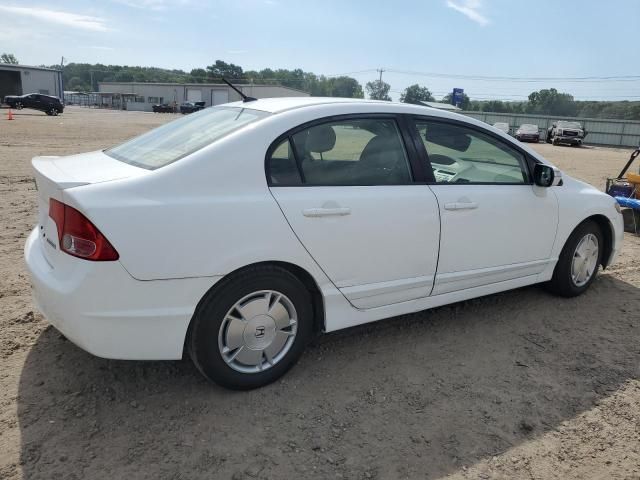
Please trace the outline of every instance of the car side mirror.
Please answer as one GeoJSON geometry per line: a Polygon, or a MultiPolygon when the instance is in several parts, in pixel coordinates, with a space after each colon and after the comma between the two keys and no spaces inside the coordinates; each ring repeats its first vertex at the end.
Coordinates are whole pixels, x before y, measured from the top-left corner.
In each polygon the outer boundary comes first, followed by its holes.
{"type": "Polygon", "coordinates": [[[560,170],[554,167],[540,163],[537,163],[534,168],[534,181],[535,185],[542,187],[548,187],[561,185],[562,177],[560,170]]]}

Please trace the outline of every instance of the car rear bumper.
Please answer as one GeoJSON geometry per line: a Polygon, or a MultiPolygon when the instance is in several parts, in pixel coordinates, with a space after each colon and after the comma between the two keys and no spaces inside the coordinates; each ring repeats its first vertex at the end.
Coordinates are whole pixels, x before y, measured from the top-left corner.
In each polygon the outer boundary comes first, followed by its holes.
{"type": "Polygon", "coordinates": [[[147,360],[178,359],[182,357],[184,341],[189,323],[198,302],[206,292],[220,277],[215,277],[146,281],[134,280],[119,262],[92,262],[70,257],[69,268],[53,268],[45,258],[42,248],[47,248],[39,238],[39,227],[35,228],[27,239],[24,252],[26,264],[31,275],[34,300],[38,309],[52,325],[79,347],[97,356],[114,359],[147,360]]]}
{"type": "Polygon", "coordinates": [[[532,141],[539,142],[539,135],[527,135],[519,134],[521,135],[517,135],[516,137],[518,140],[527,141],[532,141]]]}

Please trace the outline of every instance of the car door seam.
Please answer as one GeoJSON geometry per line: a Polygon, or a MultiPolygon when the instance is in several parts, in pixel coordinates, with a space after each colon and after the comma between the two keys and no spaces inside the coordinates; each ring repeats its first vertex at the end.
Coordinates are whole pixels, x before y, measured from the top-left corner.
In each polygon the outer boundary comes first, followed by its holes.
{"type": "Polygon", "coordinates": [[[438,197],[431,187],[428,185],[426,185],[434,197],[436,202],[438,214],[439,223],[438,250],[436,260],[436,266],[433,280],[431,289],[428,296],[432,295],[435,288],[438,277],[439,262],[440,258],[443,226],[442,225],[442,215],[440,210],[440,206],[438,197]]]}
{"type": "Polygon", "coordinates": [[[274,195],[272,191],[271,187],[267,187],[270,195],[273,199],[278,208],[291,231],[302,247],[307,253],[312,260],[322,272],[328,280],[340,293],[347,301],[351,305],[355,308],[340,289],[337,286],[331,278],[311,253],[302,241],[292,226],[278,201],[274,195]]]}

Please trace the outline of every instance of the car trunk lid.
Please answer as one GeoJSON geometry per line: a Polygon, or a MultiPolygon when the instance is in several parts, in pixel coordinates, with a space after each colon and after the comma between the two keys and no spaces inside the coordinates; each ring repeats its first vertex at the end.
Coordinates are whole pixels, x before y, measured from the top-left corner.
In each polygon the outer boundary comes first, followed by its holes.
{"type": "Polygon", "coordinates": [[[57,226],[49,215],[50,198],[64,203],[63,191],[67,189],[92,184],[106,182],[145,174],[150,171],[121,162],[106,155],[100,151],[88,153],[63,157],[45,156],[33,158],[32,163],[38,196],[38,226],[44,254],[50,265],[54,268],[62,261],[70,260],[72,257],[60,251],[57,226]]]}

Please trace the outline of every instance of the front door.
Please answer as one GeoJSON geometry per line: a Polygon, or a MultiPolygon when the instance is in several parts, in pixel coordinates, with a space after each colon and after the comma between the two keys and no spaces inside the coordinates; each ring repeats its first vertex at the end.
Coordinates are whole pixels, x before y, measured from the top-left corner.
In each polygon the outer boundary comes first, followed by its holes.
{"type": "Polygon", "coordinates": [[[498,137],[481,129],[459,123],[443,122],[431,119],[419,119],[414,122],[426,151],[436,182],[430,187],[438,199],[441,219],[440,254],[433,295],[471,288],[539,274],[548,264],[557,229],[558,217],[557,199],[551,188],[533,186],[527,165],[526,154],[498,137]]]}
{"type": "Polygon", "coordinates": [[[414,183],[407,150],[394,117],[380,118],[358,117],[312,125],[285,138],[273,151],[267,166],[271,191],[295,233],[311,255],[335,285],[355,307],[366,309],[428,296],[432,289],[438,256],[439,230],[438,206],[433,192],[423,184],[414,183]]]}

